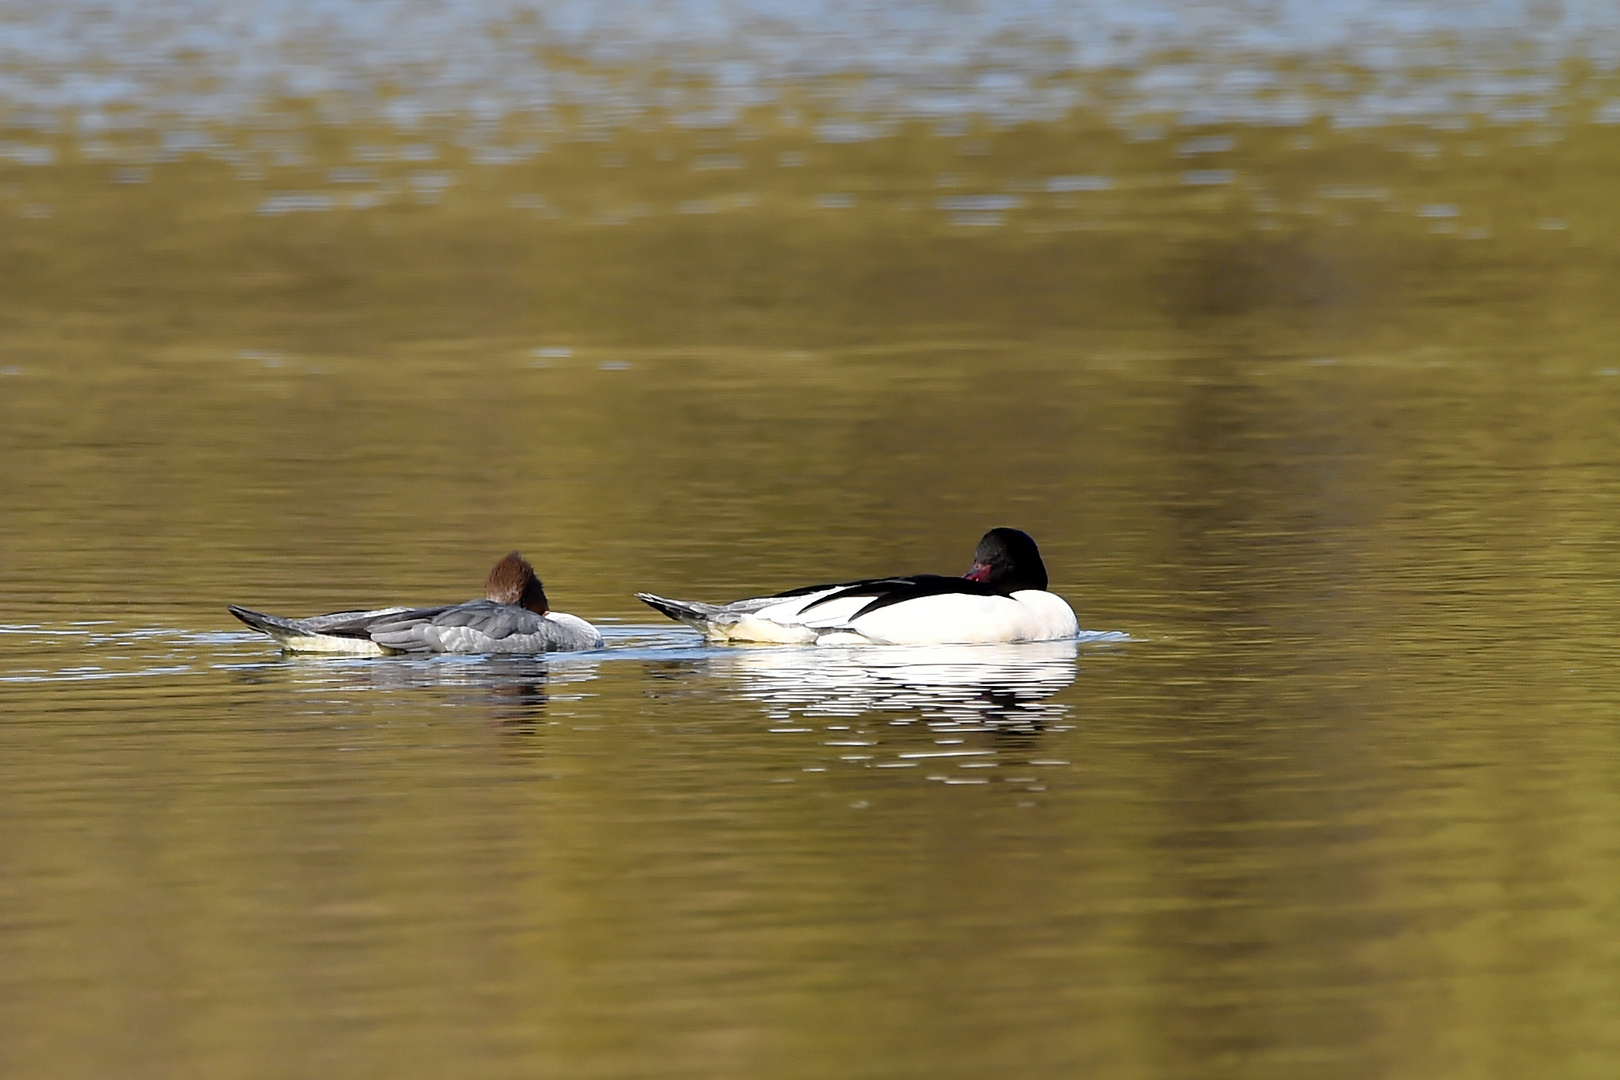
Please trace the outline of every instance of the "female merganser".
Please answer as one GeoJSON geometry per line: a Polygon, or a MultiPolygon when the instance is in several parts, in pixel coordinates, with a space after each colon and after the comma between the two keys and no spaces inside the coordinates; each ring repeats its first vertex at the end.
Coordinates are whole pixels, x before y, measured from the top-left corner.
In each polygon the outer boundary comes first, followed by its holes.
{"type": "Polygon", "coordinates": [[[548,651],[600,649],[603,637],[592,625],[575,616],[549,610],[543,589],[530,564],[514,551],[495,565],[487,578],[485,598],[448,606],[427,608],[393,607],[364,611],[346,611],[303,619],[280,618],[228,604],[229,611],[244,623],[272,637],[289,651],[374,655],[403,653],[534,654],[548,651]]]}
{"type": "Polygon", "coordinates": [[[696,628],[710,641],[839,644],[919,644],[1006,643],[1059,640],[1075,637],[1080,632],[1075,614],[1063,599],[1047,591],[1048,576],[1035,542],[1025,532],[999,527],[987,533],[977,547],[972,568],[961,578],[927,574],[811,586],[722,605],[673,600],[641,592],[636,597],[671,618],[696,628]]]}

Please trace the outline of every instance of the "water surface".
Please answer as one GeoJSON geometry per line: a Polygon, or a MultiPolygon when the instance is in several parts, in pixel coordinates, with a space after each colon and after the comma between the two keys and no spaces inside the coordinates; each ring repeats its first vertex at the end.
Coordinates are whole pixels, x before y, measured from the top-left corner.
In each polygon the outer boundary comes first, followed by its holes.
{"type": "Polygon", "coordinates": [[[400,6],[381,29],[372,6],[76,5],[7,15],[0,212],[0,1071],[21,1076],[1610,1077],[1619,1059],[1614,898],[1620,405],[1613,182],[1620,134],[1612,18],[1594,8],[1436,5],[1423,20],[1370,1],[1307,17],[1210,5],[1152,8],[790,6],[775,23],[732,5],[668,25],[601,4],[534,19],[506,5],[400,6]],[[959,573],[992,525],[1030,530],[1087,634],[1054,646],[905,649],[714,648],[634,602],[634,590],[714,600],[893,571],[959,573]],[[284,614],[465,599],[512,547],[534,560],[553,603],[603,626],[606,650],[538,658],[298,659],[232,621],[226,601],[284,614]]]}

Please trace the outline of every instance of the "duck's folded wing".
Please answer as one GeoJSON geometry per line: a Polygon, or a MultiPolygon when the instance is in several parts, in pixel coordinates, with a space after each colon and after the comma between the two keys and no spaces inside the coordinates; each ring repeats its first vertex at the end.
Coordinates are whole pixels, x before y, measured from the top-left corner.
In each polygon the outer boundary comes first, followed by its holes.
{"type": "Polygon", "coordinates": [[[556,620],[513,605],[478,600],[447,607],[406,610],[373,623],[368,630],[373,641],[386,648],[406,652],[483,653],[531,654],[555,650],[593,648],[600,644],[600,636],[581,620],[556,620]]]}
{"type": "Polygon", "coordinates": [[[984,596],[1010,596],[1005,591],[966,578],[929,574],[866,580],[836,587],[800,610],[807,615],[816,607],[854,598],[871,598],[847,618],[854,619],[889,606],[926,597],[947,595],[984,596]]]}
{"type": "Polygon", "coordinates": [[[370,638],[370,627],[377,620],[394,616],[408,609],[402,607],[347,611],[301,619],[291,619],[258,612],[235,605],[228,605],[228,610],[245,624],[268,635],[292,651],[368,654],[376,648],[370,638]]]}
{"type": "Polygon", "coordinates": [[[345,611],[304,618],[289,618],[271,615],[228,603],[227,609],[234,616],[251,627],[266,633],[315,634],[335,634],[365,637],[365,629],[372,620],[408,610],[402,606],[382,609],[345,611]]]}
{"type": "Polygon", "coordinates": [[[346,636],[366,636],[369,627],[379,620],[395,616],[410,609],[404,606],[395,606],[390,608],[338,612],[297,620],[300,626],[308,632],[346,636]]]}

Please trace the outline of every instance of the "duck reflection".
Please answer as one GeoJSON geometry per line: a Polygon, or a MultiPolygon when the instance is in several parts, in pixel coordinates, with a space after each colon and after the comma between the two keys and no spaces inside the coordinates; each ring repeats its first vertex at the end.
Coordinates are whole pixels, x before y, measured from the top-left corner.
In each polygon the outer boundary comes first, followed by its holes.
{"type": "Polygon", "coordinates": [[[289,655],[274,665],[258,668],[250,681],[261,682],[278,675],[306,686],[334,690],[368,690],[383,693],[408,693],[426,690],[447,691],[457,703],[486,708],[496,724],[519,731],[534,731],[551,699],[570,696],[569,686],[597,678],[599,663],[592,659],[543,657],[459,657],[443,656],[406,660],[335,660],[289,655]]]}
{"type": "Polygon", "coordinates": [[[855,717],[869,712],[910,713],[931,723],[980,724],[1001,729],[1039,730],[1067,715],[1069,705],[1047,700],[1075,681],[1078,647],[1074,640],[1012,645],[947,645],[832,648],[822,647],[727,650],[705,658],[700,665],[707,673],[736,682],[743,696],[762,702],[774,718],[855,717]]]}

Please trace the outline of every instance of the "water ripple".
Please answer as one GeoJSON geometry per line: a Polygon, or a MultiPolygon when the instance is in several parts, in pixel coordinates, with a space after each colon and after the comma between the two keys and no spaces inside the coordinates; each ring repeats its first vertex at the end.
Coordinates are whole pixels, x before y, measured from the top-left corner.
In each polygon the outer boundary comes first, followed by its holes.
{"type": "MultiPolygon", "coordinates": [[[[852,142],[883,136],[894,118],[946,119],[979,113],[1006,122],[1050,119],[1089,104],[1126,118],[1137,113],[1175,114],[1190,123],[1300,124],[1325,115],[1343,126],[1474,112],[1498,122],[1546,122],[1569,77],[1559,64],[1582,59],[1603,70],[1620,61],[1620,10],[1609,4],[1500,0],[1487,4],[1351,0],[1257,5],[1236,0],[1159,0],[1131,5],[1109,0],[976,0],[948,5],[837,0],[673,0],[655,7],[627,0],[582,0],[539,6],[515,0],[459,3],[292,0],[274,5],[214,0],[65,0],[47,5],[0,0],[0,103],[90,132],[161,126],[165,117],[193,125],[238,122],[291,101],[318,101],[327,120],[379,120],[407,129],[446,115],[489,126],[516,115],[555,117],[578,108],[586,125],[618,125],[655,113],[682,127],[735,126],[746,110],[779,103],[785,82],[826,80],[828,116],[817,124],[823,139],[852,142]],[[1114,73],[1103,87],[1059,78],[1075,72],[1114,73]]],[[[181,129],[165,135],[165,153],[192,152],[209,145],[204,133],[181,129]]]]}

